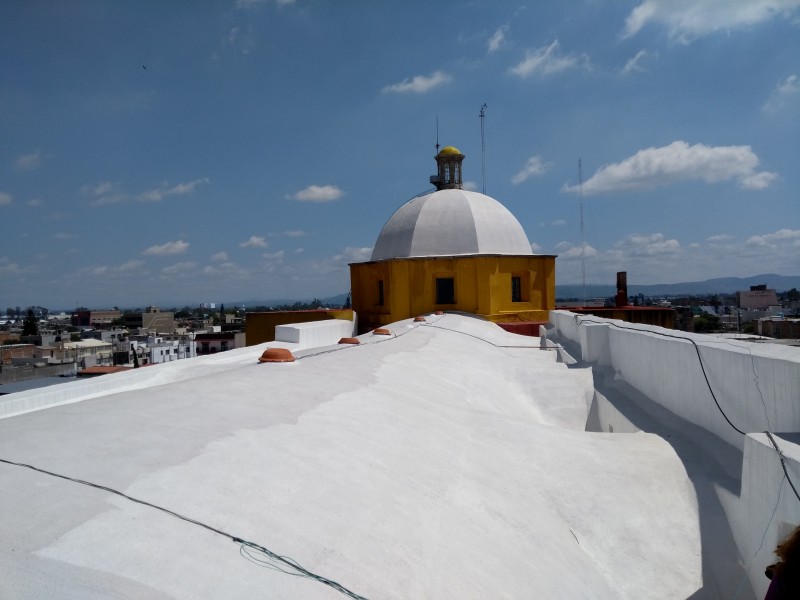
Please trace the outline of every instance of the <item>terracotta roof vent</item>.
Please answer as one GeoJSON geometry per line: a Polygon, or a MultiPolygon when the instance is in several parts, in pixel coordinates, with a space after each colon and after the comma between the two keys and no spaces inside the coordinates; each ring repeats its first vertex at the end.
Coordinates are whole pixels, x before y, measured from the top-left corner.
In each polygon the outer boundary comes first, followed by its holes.
{"type": "Polygon", "coordinates": [[[343,337],[337,342],[340,344],[359,344],[360,342],[357,338],[351,337],[343,337]]]}
{"type": "Polygon", "coordinates": [[[444,311],[440,310],[438,310],[433,314],[438,315],[443,315],[445,314],[444,311]]]}
{"type": "Polygon", "coordinates": [[[414,322],[425,322],[426,320],[424,316],[417,316],[414,318],[414,322]]]}
{"type": "Polygon", "coordinates": [[[388,329],[384,328],[378,328],[372,331],[373,335],[391,335],[391,333],[388,329]]]}
{"type": "Polygon", "coordinates": [[[285,348],[267,348],[258,360],[260,363],[271,362],[294,362],[295,358],[291,352],[291,351],[285,348]]]}

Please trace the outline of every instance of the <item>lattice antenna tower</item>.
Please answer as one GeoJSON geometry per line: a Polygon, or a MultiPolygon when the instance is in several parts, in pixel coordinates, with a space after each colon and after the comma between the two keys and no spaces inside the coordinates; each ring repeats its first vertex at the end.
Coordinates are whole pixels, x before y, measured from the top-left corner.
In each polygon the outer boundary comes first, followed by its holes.
{"type": "Polygon", "coordinates": [[[586,293],[586,280],[585,257],[585,243],[584,220],[584,200],[582,190],[582,162],[579,157],[578,164],[578,186],[579,208],[579,213],[580,219],[579,223],[580,229],[580,252],[582,279],[582,284],[583,304],[586,305],[587,298],[586,293]]]}
{"type": "Polygon", "coordinates": [[[479,117],[480,117],[481,140],[482,160],[482,193],[486,195],[485,170],[485,111],[488,107],[486,103],[483,103],[480,109],[479,117]]]}

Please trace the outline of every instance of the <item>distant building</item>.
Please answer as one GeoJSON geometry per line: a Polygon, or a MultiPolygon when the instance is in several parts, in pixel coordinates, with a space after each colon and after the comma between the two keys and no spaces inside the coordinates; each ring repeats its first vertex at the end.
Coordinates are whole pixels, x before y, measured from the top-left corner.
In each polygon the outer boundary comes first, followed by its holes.
{"type": "Polygon", "coordinates": [[[780,305],[775,289],[767,289],[766,284],[761,285],[751,286],[749,291],[741,291],[737,292],[737,302],[739,307],[743,309],[765,310],[772,306],[780,305]]]}
{"type": "Polygon", "coordinates": [[[242,332],[215,332],[211,333],[196,333],[195,340],[198,355],[206,355],[244,347],[246,346],[246,335],[242,332]]]}
{"type": "Polygon", "coordinates": [[[173,312],[163,312],[158,308],[154,306],[150,306],[146,308],[145,312],[139,313],[130,312],[124,314],[125,327],[131,330],[144,330],[144,332],[171,333],[175,331],[176,326],[173,312]]]}
{"type": "Polygon", "coordinates": [[[800,339],[800,319],[789,319],[774,317],[758,319],[757,334],[764,336],[779,339],[800,339]]]}
{"type": "Polygon", "coordinates": [[[523,228],[514,216],[497,200],[480,193],[463,189],[461,168],[464,155],[456,148],[448,145],[436,155],[437,175],[430,177],[437,190],[413,198],[395,212],[380,232],[369,261],[350,265],[353,310],[358,316],[358,329],[363,331],[435,310],[460,311],[476,314],[496,323],[515,322],[547,322],[548,311],[555,307],[555,255],[534,255],[523,228]]]}
{"type": "Polygon", "coordinates": [[[109,327],[114,320],[119,319],[122,313],[118,310],[85,310],[81,309],[73,312],[71,316],[71,325],[74,327],[109,327]]]}

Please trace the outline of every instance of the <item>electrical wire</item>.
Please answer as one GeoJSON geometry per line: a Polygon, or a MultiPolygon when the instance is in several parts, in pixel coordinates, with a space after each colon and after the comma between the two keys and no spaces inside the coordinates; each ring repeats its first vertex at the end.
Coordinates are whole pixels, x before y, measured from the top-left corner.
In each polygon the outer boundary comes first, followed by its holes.
{"type": "MultiPolygon", "coordinates": [[[[674,338],[691,342],[695,348],[700,366],[709,391],[719,411],[731,427],[743,436],[747,434],[732,423],[722,408],[713,390],[704,366],[698,344],[690,337],[664,333],[659,331],[647,330],[647,332],[664,337],[674,338]]],[[[771,432],[767,430],[764,432],[770,440],[780,459],[784,474],[796,497],[800,502],[800,494],[789,476],[784,456],[774,439],[771,432]]],[[[608,325],[620,329],[641,332],[642,330],[635,328],[622,326],[612,322],[587,319],[580,319],[579,315],[575,315],[575,319],[578,324],[586,322],[603,325],[608,325]]],[[[758,387],[756,375],[756,386],[764,403],[763,395],[758,387]]],[[[750,352],[751,362],[755,360],[750,352]]],[[[753,364],[753,370],[755,375],[755,369],[753,364]]],[[[767,418],[767,423],[769,426],[769,421],[767,418]]]]}
{"type": "MultiPolygon", "coordinates": [[[[132,502],[155,509],[176,518],[205,529],[213,533],[227,538],[240,545],[240,553],[246,548],[245,553],[256,551],[267,557],[269,561],[260,561],[283,573],[311,579],[328,586],[336,590],[354,600],[368,600],[364,597],[353,592],[337,582],[311,572],[289,557],[279,555],[262,546],[216,528],[200,521],[188,517],[163,507],[129,495],[109,487],[57,473],[27,464],[0,458],[0,463],[26,468],[47,475],[101,490],[121,497],[132,502]]],[[[252,556],[245,556],[252,561],[252,556]]]]}

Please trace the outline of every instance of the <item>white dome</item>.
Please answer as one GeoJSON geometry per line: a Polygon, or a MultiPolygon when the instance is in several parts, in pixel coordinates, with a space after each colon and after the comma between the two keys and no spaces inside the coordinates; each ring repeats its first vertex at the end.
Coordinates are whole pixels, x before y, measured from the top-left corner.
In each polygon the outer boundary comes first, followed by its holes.
{"type": "Polygon", "coordinates": [[[398,258],[485,254],[518,255],[533,255],[531,247],[523,228],[511,212],[495,199],[480,193],[458,189],[444,189],[414,198],[399,208],[384,226],[373,249],[371,261],[398,258]]]}

